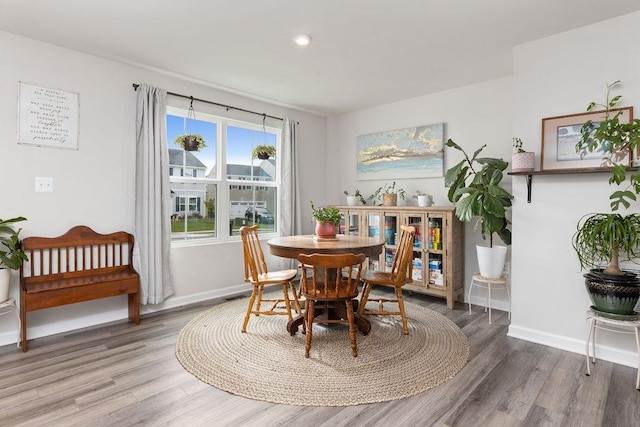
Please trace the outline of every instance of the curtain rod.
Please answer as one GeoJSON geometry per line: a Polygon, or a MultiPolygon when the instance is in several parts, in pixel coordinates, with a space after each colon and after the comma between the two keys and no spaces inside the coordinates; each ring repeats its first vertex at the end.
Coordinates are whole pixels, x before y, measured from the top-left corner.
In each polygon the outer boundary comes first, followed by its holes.
{"type": "MultiPolygon", "coordinates": [[[[223,107],[227,109],[227,111],[231,109],[252,114],[261,116],[266,119],[266,117],[282,121],[284,120],[283,118],[270,115],[249,110],[228,105],[194,97],[167,91],[168,95],[189,99],[193,101],[196,101],[218,106],[223,107]]],[[[134,90],[138,90],[139,84],[132,83],[134,90]]]]}

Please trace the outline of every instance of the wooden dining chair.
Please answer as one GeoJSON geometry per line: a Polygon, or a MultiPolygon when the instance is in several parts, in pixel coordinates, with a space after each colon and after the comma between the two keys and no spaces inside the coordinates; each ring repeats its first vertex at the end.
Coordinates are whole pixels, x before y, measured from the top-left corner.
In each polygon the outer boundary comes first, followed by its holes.
{"type": "Polygon", "coordinates": [[[316,254],[306,255],[302,254],[298,256],[302,269],[301,287],[302,293],[306,298],[304,315],[305,319],[306,334],[305,357],[309,357],[313,332],[313,323],[341,323],[348,324],[352,355],[357,358],[356,329],[354,318],[353,301],[359,293],[358,286],[363,263],[366,258],[364,254],[349,254],[316,254]],[[316,317],[316,313],[322,315],[316,317]],[[318,313],[321,309],[323,313],[318,313]]]}
{"type": "Polygon", "coordinates": [[[300,314],[301,310],[296,290],[293,281],[297,274],[297,270],[293,269],[269,272],[260,243],[258,235],[258,225],[241,227],[240,232],[242,239],[244,251],[244,281],[253,284],[253,288],[248,305],[241,332],[245,333],[251,314],[260,315],[286,315],[292,321],[291,307],[288,289],[292,290],[296,312],[300,314]],[[263,299],[263,286],[281,284],[283,294],[283,298],[273,299],[263,299]],[[278,304],[285,303],[285,310],[277,309],[278,304]],[[270,303],[267,310],[262,308],[262,302],[270,303]]]}
{"type": "Polygon", "coordinates": [[[402,291],[402,286],[406,284],[410,279],[408,272],[412,265],[412,255],[415,236],[415,227],[402,225],[398,244],[392,266],[390,271],[374,271],[368,270],[361,276],[364,283],[362,295],[358,309],[358,316],[365,314],[372,315],[400,315],[402,322],[404,335],[408,335],[409,331],[406,316],[402,291]],[[370,292],[375,285],[393,287],[395,290],[396,299],[390,299],[382,297],[376,298],[370,298],[370,292]],[[393,311],[385,310],[384,303],[397,303],[398,307],[398,311],[393,311]],[[378,302],[378,310],[364,308],[368,301],[373,301],[378,302]]]}

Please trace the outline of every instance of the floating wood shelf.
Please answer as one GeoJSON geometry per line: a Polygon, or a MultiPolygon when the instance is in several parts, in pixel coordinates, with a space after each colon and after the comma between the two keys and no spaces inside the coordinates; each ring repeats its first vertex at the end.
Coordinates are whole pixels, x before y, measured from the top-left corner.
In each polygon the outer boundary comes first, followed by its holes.
{"type": "MultiPolygon", "coordinates": [[[[594,167],[592,168],[570,169],[544,170],[544,171],[515,172],[508,172],[507,175],[518,176],[525,176],[527,181],[527,202],[531,204],[532,180],[533,175],[562,175],[571,174],[611,172],[612,168],[608,167],[594,167]]],[[[637,171],[639,167],[628,167],[626,171],[637,171]]]]}

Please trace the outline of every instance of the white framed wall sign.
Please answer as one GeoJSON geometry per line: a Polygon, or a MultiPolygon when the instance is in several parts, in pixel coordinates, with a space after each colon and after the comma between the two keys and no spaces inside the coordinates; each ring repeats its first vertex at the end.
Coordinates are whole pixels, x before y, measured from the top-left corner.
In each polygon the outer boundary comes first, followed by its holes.
{"type": "Polygon", "coordinates": [[[79,94],[55,89],[44,88],[19,82],[18,107],[18,143],[45,147],[78,150],[79,94]]]}

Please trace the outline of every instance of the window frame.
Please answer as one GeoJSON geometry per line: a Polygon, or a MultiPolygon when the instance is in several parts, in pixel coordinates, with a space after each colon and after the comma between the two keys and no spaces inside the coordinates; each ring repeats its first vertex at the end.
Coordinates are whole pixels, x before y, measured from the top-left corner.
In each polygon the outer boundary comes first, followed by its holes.
{"type": "MultiPolygon", "coordinates": [[[[282,129],[271,126],[215,115],[209,113],[199,112],[196,120],[216,123],[216,157],[215,174],[210,178],[197,178],[186,176],[183,169],[181,176],[169,176],[169,183],[199,183],[216,185],[216,213],[215,218],[216,236],[213,237],[171,240],[171,247],[185,247],[218,244],[228,242],[237,242],[242,238],[238,235],[232,236],[226,226],[230,220],[230,186],[247,187],[252,187],[257,190],[263,188],[275,188],[276,194],[276,210],[274,232],[261,232],[261,235],[267,238],[279,235],[280,226],[281,192],[281,164],[277,156],[275,164],[275,176],[273,181],[263,181],[240,179],[228,179],[227,174],[227,127],[232,126],[258,132],[266,131],[275,135],[275,142],[277,154],[281,152],[282,142],[282,129]]],[[[188,108],[172,106],[167,106],[165,114],[181,117],[188,117],[188,108]]],[[[173,142],[167,139],[167,150],[173,142]]],[[[257,162],[251,165],[256,166],[257,162]]],[[[261,143],[257,141],[255,145],[261,143]]],[[[171,173],[167,170],[167,174],[171,173]]]]}

